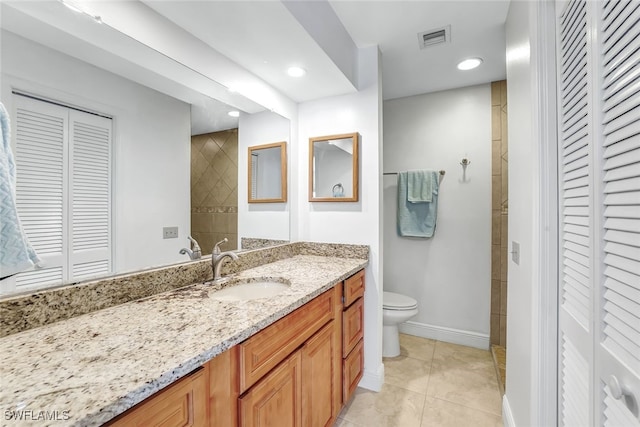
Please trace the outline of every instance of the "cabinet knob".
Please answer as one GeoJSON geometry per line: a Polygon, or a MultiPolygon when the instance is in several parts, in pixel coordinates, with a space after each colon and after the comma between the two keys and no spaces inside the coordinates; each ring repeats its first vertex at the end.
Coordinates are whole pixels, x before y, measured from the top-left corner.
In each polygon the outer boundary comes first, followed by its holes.
{"type": "Polygon", "coordinates": [[[607,382],[612,397],[617,400],[622,400],[631,412],[637,417],[639,416],[638,411],[638,400],[633,392],[623,384],[622,385],[615,375],[610,375],[607,382]]]}
{"type": "Polygon", "coordinates": [[[611,375],[608,380],[608,386],[612,395],[613,398],[617,400],[621,399],[625,393],[624,392],[623,388],[615,375],[611,375]]]}

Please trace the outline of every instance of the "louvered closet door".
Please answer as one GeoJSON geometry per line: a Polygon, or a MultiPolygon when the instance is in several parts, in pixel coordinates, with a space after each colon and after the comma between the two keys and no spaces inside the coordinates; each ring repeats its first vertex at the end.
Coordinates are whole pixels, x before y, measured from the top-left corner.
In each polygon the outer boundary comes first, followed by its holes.
{"type": "Polygon", "coordinates": [[[600,120],[602,124],[602,168],[604,225],[601,236],[604,254],[604,262],[600,293],[600,315],[597,354],[598,362],[599,424],[605,426],[640,427],[640,344],[640,1],[608,1],[598,4],[601,25],[599,45],[601,56],[600,76],[603,103],[600,120]],[[616,379],[620,387],[615,386],[616,379]]]}
{"type": "Polygon", "coordinates": [[[68,246],[67,209],[67,169],[68,109],[20,96],[14,96],[15,120],[12,124],[14,135],[13,143],[16,163],[16,184],[17,209],[22,224],[30,241],[43,263],[44,268],[21,273],[8,280],[13,282],[13,292],[25,291],[36,288],[59,284],[69,279],[65,265],[68,246]]]}
{"type": "Polygon", "coordinates": [[[70,244],[70,275],[74,281],[107,274],[111,271],[111,169],[110,164],[111,138],[111,119],[72,110],[69,112],[70,122],[70,187],[71,191],[70,220],[72,233],[70,244]]]}
{"type": "Polygon", "coordinates": [[[592,131],[590,127],[592,116],[590,73],[591,57],[589,53],[588,35],[587,31],[590,12],[585,1],[558,2],[557,31],[558,75],[560,189],[559,194],[560,249],[559,330],[559,426],[580,427],[593,425],[593,400],[591,367],[593,363],[592,297],[594,272],[591,240],[593,226],[591,213],[594,205],[592,168],[594,155],[592,131]]]}
{"type": "Polygon", "coordinates": [[[11,293],[48,287],[108,274],[112,271],[111,258],[111,170],[112,120],[99,116],[15,94],[13,98],[15,107],[14,140],[17,174],[17,209],[26,233],[42,261],[44,267],[21,273],[3,283],[2,292],[11,293]]]}

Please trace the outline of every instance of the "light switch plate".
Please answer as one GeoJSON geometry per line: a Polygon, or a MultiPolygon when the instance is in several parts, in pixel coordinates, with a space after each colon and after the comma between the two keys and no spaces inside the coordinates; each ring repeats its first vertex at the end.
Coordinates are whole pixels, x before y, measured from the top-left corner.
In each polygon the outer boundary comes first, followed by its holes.
{"type": "Polygon", "coordinates": [[[163,239],[179,238],[178,237],[178,227],[163,227],[163,239]]]}
{"type": "Polygon", "coordinates": [[[512,257],[512,260],[514,263],[519,265],[520,255],[520,246],[518,242],[514,241],[512,241],[512,249],[511,253],[512,257]]]}

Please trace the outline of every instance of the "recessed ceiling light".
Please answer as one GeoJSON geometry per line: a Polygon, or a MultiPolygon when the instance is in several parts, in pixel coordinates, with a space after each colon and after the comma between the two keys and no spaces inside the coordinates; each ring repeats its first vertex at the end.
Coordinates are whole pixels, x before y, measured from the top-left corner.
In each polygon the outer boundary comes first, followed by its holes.
{"type": "Polygon", "coordinates": [[[294,77],[300,77],[305,75],[307,71],[300,67],[294,66],[288,68],[287,72],[289,76],[294,77]]]}
{"type": "Polygon", "coordinates": [[[235,110],[233,111],[229,111],[228,114],[229,116],[234,117],[239,117],[240,114],[239,111],[235,111],[235,110]]]}
{"type": "Polygon", "coordinates": [[[483,60],[480,58],[469,58],[460,62],[456,67],[460,70],[469,70],[473,69],[477,67],[483,63],[483,60]]]}
{"type": "Polygon", "coordinates": [[[84,12],[77,4],[73,3],[68,0],[67,1],[61,0],[60,0],[62,4],[71,10],[77,13],[84,13],[84,12]]]}

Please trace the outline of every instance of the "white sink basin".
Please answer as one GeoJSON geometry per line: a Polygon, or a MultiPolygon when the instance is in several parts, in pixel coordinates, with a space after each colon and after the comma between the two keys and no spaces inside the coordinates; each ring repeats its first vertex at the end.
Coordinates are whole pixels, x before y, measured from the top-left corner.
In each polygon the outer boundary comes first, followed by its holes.
{"type": "Polygon", "coordinates": [[[273,297],[285,291],[291,287],[288,284],[271,280],[265,280],[238,284],[229,286],[213,293],[210,298],[212,298],[224,301],[242,301],[273,297]]]}

